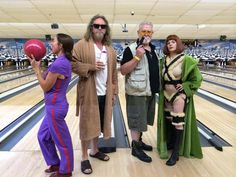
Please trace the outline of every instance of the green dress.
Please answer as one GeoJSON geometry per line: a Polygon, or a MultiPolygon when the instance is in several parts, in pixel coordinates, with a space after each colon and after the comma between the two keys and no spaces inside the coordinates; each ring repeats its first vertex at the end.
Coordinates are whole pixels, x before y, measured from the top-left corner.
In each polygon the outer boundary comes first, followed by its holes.
{"type": "MultiPolygon", "coordinates": [[[[179,154],[186,157],[190,157],[192,156],[198,158],[202,158],[203,156],[200,143],[199,135],[197,127],[196,117],[193,99],[194,94],[200,86],[203,78],[197,66],[197,61],[193,58],[185,54],[182,67],[182,83],[184,91],[187,97],[187,103],[185,110],[185,122],[182,142],[180,146],[180,150],[179,154]]],[[[159,94],[158,115],[157,145],[157,149],[161,158],[168,158],[167,143],[167,133],[165,123],[166,125],[166,119],[164,116],[164,100],[163,85],[162,81],[162,86],[161,90],[159,94]]],[[[163,69],[165,57],[161,59],[160,72],[163,69]]],[[[161,80],[163,81],[163,76],[161,80]]]]}

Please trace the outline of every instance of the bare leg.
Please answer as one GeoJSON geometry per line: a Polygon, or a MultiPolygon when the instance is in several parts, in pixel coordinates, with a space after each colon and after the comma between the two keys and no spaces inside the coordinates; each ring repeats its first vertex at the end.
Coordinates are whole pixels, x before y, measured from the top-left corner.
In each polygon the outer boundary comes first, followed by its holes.
{"type": "Polygon", "coordinates": [[[87,153],[88,149],[88,146],[90,142],[90,140],[81,140],[82,155],[82,161],[87,160],[88,160],[88,151],[87,153]]]}
{"type": "Polygon", "coordinates": [[[131,132],[131,136],[132,140],[139,141],[140,136],[140,132],[134,130],[130,130],[131,132]]]}
{"type": "MultiPolygon", "coordinates": [[[[96,137],[92,139],[91,144],[92,147],[91,148],[90,154],[93,156],[94,155],[99,151],[98,148],[98,137],[96,137]]],[[[102,156],[103,161],[108,161],[109,160],[109,156],[105,154],[103,155],[105,155],[104,158],[102,156]]]]}
{"type": "MultiPolygon", "coordinates": [[[[87,159],[88,161],[88,146],[90,142],[90,140],[86,140],[85,142],[85,140],[81,140],[82,155],[81,170],[82,168],[82,162],[86,161],[87,159]]],[[[92,173],[92,169],[91,168],[87,168],[89,169],[82,170],[83,173],[88,174],[92,173]]]]}
{"type": "MultiPolygon", "coordinates": [[[[176,99],[173,104],[173,112],[176,113],[182,113],[184,112],[185,100],[183,100],[187,97],[185,95],[181,94],[179,98],[180,99],[176,99]]],[[[176,129],[183,130],[183,125],[176,125],[176,129]]]]}
{"type": "Polygon", "coordinates": [[[91,142],[91,149],[90,154],[94,155],[95,154],[98,152],[98,145],[97,147],[98,143],[98,137],[96,137],[92,139],[91,142]]]}

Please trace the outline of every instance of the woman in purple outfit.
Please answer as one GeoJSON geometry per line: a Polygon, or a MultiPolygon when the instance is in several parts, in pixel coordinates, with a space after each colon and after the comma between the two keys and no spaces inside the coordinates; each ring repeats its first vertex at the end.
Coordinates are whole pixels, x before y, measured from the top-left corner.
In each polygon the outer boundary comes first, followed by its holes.
{"type": "Polygon", "coordinates": [[[72,59],[73,39],[69,36],[61,33],[57,34],[51,44],[52,46],[52,52],[58,56],[58,57],[49,67],[46,73],[43,76],[40,67],[40,62],[36,61],[33,56],[30,58],[31,64],[35,72],[40,85],[44,92],[45,106],[45,110],[46,114],[38,132],[38,140],[45,160],[49,168],[44,171],[47,173],[52,173],[49,177],[67,177],[72,176],[73,166],[74,168],[73,159],[73,150],[71,138],[65,119],[67,114],[69,106],[66,97],[66,91],[68,86],[71,79],[71,67],[70,60],[72,59]],[[56,146],[58,148],[60,155],[60,160],[56,150],[56,146]]]}

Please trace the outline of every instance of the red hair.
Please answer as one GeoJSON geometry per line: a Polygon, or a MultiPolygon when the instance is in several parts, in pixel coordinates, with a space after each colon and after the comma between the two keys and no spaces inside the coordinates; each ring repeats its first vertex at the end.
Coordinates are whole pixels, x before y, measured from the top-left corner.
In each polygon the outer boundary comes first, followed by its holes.
{"type": "Polygon", "coordinates": [[[176,51],[174,51],[178,54],[182,53],[183,52],[185,48],[180,38],[176,35],[169,35],[166,39],[165,44],[163,49],[163,53],[166,55],[169,55],[170,53],[167,47],[167,45],[168,41],[172,40],[176,41],[176,51]]]}

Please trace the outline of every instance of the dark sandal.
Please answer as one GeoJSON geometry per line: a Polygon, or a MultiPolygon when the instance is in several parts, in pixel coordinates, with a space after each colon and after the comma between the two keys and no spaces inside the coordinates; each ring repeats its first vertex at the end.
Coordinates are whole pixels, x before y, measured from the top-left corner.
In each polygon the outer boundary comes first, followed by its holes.
{"type": "Polygon", "coordinates": [[[99,151],[97,153],[93,155],[92,154],[88,154],[90,155],[90,157],[96,158],[103,161],[108,161],[110,159],[109,156],[99,151]]]}
{"type": "Polygon", "coordinates": [[[81,172],[85,174],[91,174],[93,171],[90,163],[89,160],[83,160],[85,161],[81,161],[81,172]],[[89,172],[85,172],[88,170],[91,170],[89,172]]]}
{"type": "Polygon", "coordinates": [[[47,169],[45,169],[46,174],[47,173],[51,173],[59,171],[59,165],[52,165],[47,169]]]}
{"type": "Polygon", "coordinates": [[[72,173],[63,174],[58,172],[52,174],[48,177],[71,177],[72,175],[72,173]]]}

